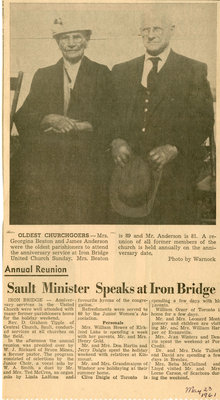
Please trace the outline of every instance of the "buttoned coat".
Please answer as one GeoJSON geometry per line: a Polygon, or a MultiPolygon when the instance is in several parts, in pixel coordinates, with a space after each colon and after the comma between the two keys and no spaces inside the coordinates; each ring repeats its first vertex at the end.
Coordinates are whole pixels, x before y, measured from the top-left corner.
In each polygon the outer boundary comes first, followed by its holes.
{"type": "Polygon", "coordinates": [[[138,57],[132,60],[115,66],[112,71],[113,80],[117,96],[121,137],[127,140],[135,152],[141,155],[145,158],[152,149],[162,145],[170,144],[176,146],[178,150],[178,156],[164,167],[161,182],[154,209],[152,223],[193,223],[191,214],[193,199],[192,195],[195,178],[196,165],[202,158],[201,145],[212,131],[214,122],[212,97],[209,84],[207,80],[207,65],[178,54],[171,50],[166,62],[158,73],[156,86],[151,96],[151,106],[147,113],[145,132],[135,130],[136,111],[135,106],[139,88],[141,82],[145,56],[138,57]]]}
{"type": "Polygon", "coordinates": [[[62,134],[51,132],[46,133],[42,131],[40,125],[43,117],[49,114],[64,115],[64,93],[63,58],[57,64],[45,68],[39,69],[34,76],[29,93],[23,105],[17,113],[15,119],[21,142],[21,151],[19,155],[20,163],[17,159],[16,172],[12,177],[13,182],[18,181],[19,176],[20,188],[11,192],[11,203],[12,207],[19,203],[23,214],[18,210],[10,216],[19,223],[55,224],[96,223],[104,222],[104,213],[106,196],[105,167],[103,155],[111,140],[111,115],[113,103],[110,72],[107,67],[94,62],[84,56],[77,75],[73,91],[72,107],[69,111],[70,117],[80,121],[89,121],[93,128],[93,132],[73,132],[62,134]]]}

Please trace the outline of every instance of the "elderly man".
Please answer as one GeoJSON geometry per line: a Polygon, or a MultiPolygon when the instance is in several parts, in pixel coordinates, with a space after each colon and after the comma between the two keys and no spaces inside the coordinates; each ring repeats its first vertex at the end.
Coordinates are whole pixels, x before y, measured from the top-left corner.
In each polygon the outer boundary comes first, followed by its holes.
{"type": "Polygon", "coordinates": [[[106,206],[105,202],[107,198],[105,168],[103,161],[103,154],[110,141],[111,115],[113,103],[110,73],[107,67],[96,63],[88,59],[84,54],[91,35],[91,30],[71,23],[66,23],[59,17],[53,24],[53,36],[58,45],[63,57],[54,65],[39,69],[34,76],[29,94],[20,110],[16,114],[15,122],[20,136],[22,151],[20,169],[19,194],[11,195],[11,203],[13,207],[17,203],[17,211],[11,214],[11,223],[34,224],[77,224],[104,223],[106,206]]]}
{"type": "Polygon", "coordinates": [[[175,27],[168,13],[156,7],[143,17],[140,30],[146,52],[143,56],[113,67],[113,78],[117,93],[121,130],[121,135],[113,141],[112,146],[113,157],[116,163],[122,167],[128,162],[132,154],[137,154],[145,159],[154,170],[161,171],[161,178],[160,183],[152,212],[147,218],[131,219],[117,216],[118,223],[130,223],[173,224],[191,224],[196,223],[194,205],[193,192],[195,177],[195,166],[201,155],[201,145],[208,136],[213,128],[213,113],[212,98],[207,78],[207,65],[175,53],[170,46],[170,41],[174,33],[175,27]]]}

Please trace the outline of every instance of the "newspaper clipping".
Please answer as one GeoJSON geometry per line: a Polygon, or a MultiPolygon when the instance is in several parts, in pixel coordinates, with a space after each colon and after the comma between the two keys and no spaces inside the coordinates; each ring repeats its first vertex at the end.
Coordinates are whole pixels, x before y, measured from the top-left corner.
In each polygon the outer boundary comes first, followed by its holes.
{"type": "Polygon", "coordinates": [[[218,16],[220,7],[217,1],[187,2],[132,2],[26,1],[20,2],[6,0],[3,5],[4,27],[4,153],[3,307],[3,398],[8,399],[180,399],[220,399],[220,285],[218,231],[219,222],[216,213],[216,150],[219,115],[216,107],[218,16]]]}

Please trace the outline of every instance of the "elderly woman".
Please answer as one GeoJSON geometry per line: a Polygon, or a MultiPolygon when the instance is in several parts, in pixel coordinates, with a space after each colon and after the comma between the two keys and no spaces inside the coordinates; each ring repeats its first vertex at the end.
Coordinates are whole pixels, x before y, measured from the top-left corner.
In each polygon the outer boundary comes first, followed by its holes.
{"type": "Polygon", "coordinates": [[[59,17],[53,24],[53,35],[62,53],[62,58],[54,65],[39,69],[35,74],[32,82],[30,91],[23,105],[17,113],[15,119],[21,142],[20,166],[16,176],[21,175],[17,180],[17,189],[11,191],[11,224],[76,224],[105,223],[106,201],[106,170],[104,160],[105,149],[110,141],[113,102],[110,75],[108,68],[88,59],[84,54],[91,35],[91,30],[84,27],[66,23],[59,17]]]}

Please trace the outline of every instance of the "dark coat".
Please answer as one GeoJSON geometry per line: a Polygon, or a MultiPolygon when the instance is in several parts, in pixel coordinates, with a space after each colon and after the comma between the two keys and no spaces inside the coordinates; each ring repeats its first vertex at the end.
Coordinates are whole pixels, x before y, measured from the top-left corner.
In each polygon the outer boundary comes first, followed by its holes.
{"type": "Polygon", "coordinates": [[[71,118],[90,122],[93,127],[93,133],[84,132],[76,133],[71,132],[65,134],[43,133],[40,128],[40,124],[44,116],[51,114],[64,114],[63,67],[62,59],[55,65],[40,69],[35,74],[32,82],[30,91],[23,105],[17,113],[15,119],[21,142],[22,154],[19,155],[22,160],[20,170],[20,201],[24,211],[13,214],[18,223],[43,224],[54,224],[97,223],[104,222],[104,215],[106,196],[106,180],[104,158],[105,151],[111,140],[111,126],[113,101],[110,72],[107,67],[96,63],[84,56],[81,63],[74,86],[74,99],[72,103],[71,118]]]}
{"type": "Polygon", "coordinates": [[[156,87],[152,94],[151,108],[147,114],[146,132],[135,131],[135,104],[142,76],[144,61],[144,55],[133,60],[115,66],[112,71],[114,84],[117,95],[121,134],[120,136],[128,141],[135,151],[145,157],[155,147],[168,144],[176,146],[178,150],[178,156],[164,168],[153,215],[152,223],[192,223],[191,216],[192,202],[190,207],[186,200],[192,199],[192,193],[195,176],[195,166],[202,156],[201,145],[213,129],[214,118],[212,97],[207,79],[207,66],[202,63],[177,54],[171,51],[166,62],[158,74],[156,87]]]}

